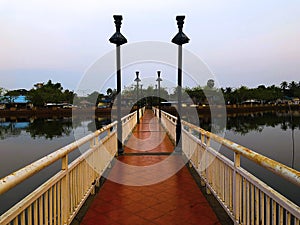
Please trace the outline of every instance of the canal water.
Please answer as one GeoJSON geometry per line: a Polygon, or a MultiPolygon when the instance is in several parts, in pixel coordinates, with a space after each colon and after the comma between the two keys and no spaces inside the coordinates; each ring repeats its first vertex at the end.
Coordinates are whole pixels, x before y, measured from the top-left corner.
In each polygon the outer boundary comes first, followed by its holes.
{"type": "MultiPolygon", "coordinates": [[[[0,177],[3,177],[74,141],[80,137],[86,136],[96,128],[98,129],[105,124],[110,122],[110,118],[99,118],[79,120],[75,122],[70,118],[63,118],[0,118],[0,177]]],[[[230,115],[227,119],[227,129],[225,135],[226,138],[249,148],[257,152],[298,170],[300,170],[300,112],[281,111],[283,112],[266,112],[230,115]]],[[[0,196],[0,215],[4,212],[18,201],[24,197],[55,173],[59,167],[59,162],[50,167],[14,188],[10,191],[0,196]]],[[[294,202],[300,206],[300,188],[284,180],[246,160],[242,160],[242,166],[294,202]]],[[[208,116],[200,117],[200,126],[210,131],[210,120],[208,116]]],[[[220,149],[220,152],[230,158],[233,158],[233,154],[227,149],[220,149]]],[[[70,161],[80,155],[80,151],[75,151],[70,157],[70,161]]]]}

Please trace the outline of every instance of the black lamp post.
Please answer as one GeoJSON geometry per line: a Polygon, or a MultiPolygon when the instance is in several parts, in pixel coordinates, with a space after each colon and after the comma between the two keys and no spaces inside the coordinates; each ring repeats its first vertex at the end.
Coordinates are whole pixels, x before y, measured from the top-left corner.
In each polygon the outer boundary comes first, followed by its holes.
{"type": "MultiPolygon", "coordinates": [[[[157,97],[158,93],[157,84],[155,84],[155,94],[157,97]]],[[[157,106],[157,101],[155,101],[155,105],[157,106]]],[[[156,113],[156,109],[155,112],[155,116],[157,116],[156,113]]],[[[156,97],[156,99],[157,99],[157,98],[156,97]]]]}
{"type": "MultiPolygon", "coordinates": [[[[143,91],[142,87],[143,89],[143,84],[140,85],[141,89],[141,97],[142,101],[141,104],[142,102],[141,106],[144,107],[144,102],[143,95],[143,91]]],[[[142,113],[142,117],[143,115],[143,110],[141,111],[142,113]]]]}
{"type": "Polygon", "coordinates": [[[139,83],[141,80],[139,78],[139,71],[136,71],[136,77],[134,81],[137,82],[137,86],[136,84],[137,90],[137,94],[136,92],[137,98],[137,121],[138,125],[140,123],[139,114],[139,83]]]}
{"type": "Polygon", "coordinates": [[[177,16],[176,18],[179,31],[172,40],[172,42],[178,45],[178,85],[177,89],[178,93],[178,106],[177,110],[178,114],[176,129],[176,143],[178,151],[181,151],[182,148],[180,140],[181,134],[181,117],[180,119],[181,113],[181,109],[182,105],[181,101],[182,97],[182,45],[188,43],[190,39],[184,34],[182,30],[185,16],[177,16]]]}
{"type": "Polygon", "coordinates": [[[120,32],[122,17],[121,15],[115,15],[113,16],[116,28],[116,32],[114,34],[109,40],[111,43],[116,44],[116,56],[117,76],[117,126],[118,148],[118,154],[123,154],[122,137],[122,133],[121,112],[121,65],[120,50],[120,46],[123,44],[127,43],[127,40],[120,32]]]}
{"type": "Polygon", "coordinates": [[[158,90],[159,104],[158,103],[159,111],[159,121],[161,118],[161,104],[160,97],[161,99],[160,92],[161,94],[160,89],[160,83],[162,80],[160,77],[160,75],[161,71],[157,71],[158,78],[156,80],[158,83],[158,90]]]}

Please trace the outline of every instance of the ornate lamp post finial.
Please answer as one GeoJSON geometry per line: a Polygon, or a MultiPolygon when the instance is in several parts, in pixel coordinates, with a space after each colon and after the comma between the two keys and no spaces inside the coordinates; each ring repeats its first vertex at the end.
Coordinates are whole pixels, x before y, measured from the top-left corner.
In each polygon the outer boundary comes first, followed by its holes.
{"type": "Polygon", "coordinates": [[[122,19],[122,15],[114,15],[113,18],[114,18],[114,22],[116,27],[116,31],[113,35],[109,40],[110,42],[119,46],[123,44],[127,43],[127,39],[121,34],[120,30],[122,22],[121,22],[123,18],[122,19]]]}
{"type": "Polygon", "coordinates": [[[177,23],[179,31],[172,40],[172,42],[178,45],[180,45],[188,43],[190,39],[184,34],[182,30],[183,30],[183,27],[185,16],[181,15],[182,16],[176,16],[177,23]]]}

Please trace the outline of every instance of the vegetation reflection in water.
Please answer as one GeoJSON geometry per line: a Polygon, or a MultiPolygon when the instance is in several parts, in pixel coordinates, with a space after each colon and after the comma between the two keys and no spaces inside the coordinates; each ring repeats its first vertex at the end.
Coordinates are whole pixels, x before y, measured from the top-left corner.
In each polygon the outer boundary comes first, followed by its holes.
{"type": "MultiPolygon", "coordinates": [[[[226,129],[234,132],[241,135],[245,135],[251,131],[263,132],[261,131],[266,127],[274,127],[279,125],[282,130],[292,129],[290,130],[299,129],[300,131],[300,112],[296,111],[290,112],[292,111],[266,111],[268,112],[244,113],[234,114],[228,115],[226,129]]],[[[211,118],[208,116],[201,117],[201,115],[199,119],[200,127],[206,130],[211,131],[211,118]]],[[[213,128],[218,131],[215,127],[213,128]]]]}
{"type": "MultiPolygon", "coordinates": [[[[47,139],[51,139],[63,136],[69,136],[72,130],[82,126],[82,121],[89,121],[87,125],[88,131],[94,131],[111,122],[109,117],[94,118],[94,120],[84,120],[81,118],[61,117],[62,118],[55,117],[51,118],[0,118],[0,140],[9,137],[21,135],[22,130],[23,131],[30,134],[32,138],[43,137],[47,139]]],[[[241,113],[228,115],[226,129],[241,135],[244,135],[252,131],[262,132],[265,127],[274,127],[280,125],[281,130],[293,130],[297,129],[300,130],[300,111],[270,111],[269,112],[241,113]]],[[[212,129],[210,116],[200,116],[199,119],[200,127],[211,132],[212,129]]],[[[214,127],[215,132],[219,131],[214,127]]]]}
{"type": "MultiPolygon", "coordinates": [[[[18,136],[23,132],[29,133],[33,139],[43,137],[47,139],[51,139],[60,137],[64,136],[68,136],[71,134],[72,130],[82,126],[82,121],[84,120],[79,119],[77,120],[70,117],[65,117],[59,118],[0,118],[0,139],[5,139],[9,137],[18,136]]],[[[104,125],[108,124],[111,122],[110,118],[95,118],[95,120],[88,123],[87,126],[88,131],[94,131],[96,124],[96,129],[100,129],[104,125]]]]}

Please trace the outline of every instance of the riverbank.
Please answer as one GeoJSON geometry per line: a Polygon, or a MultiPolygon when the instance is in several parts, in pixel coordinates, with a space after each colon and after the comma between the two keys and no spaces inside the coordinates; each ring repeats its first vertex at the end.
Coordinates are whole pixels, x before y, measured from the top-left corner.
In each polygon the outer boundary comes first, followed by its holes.
{"type": "MultiPolygon", "coordinates": [[[[223,114],[225,109],[226,115],[245,113],[265,112],[266,111],[279,111],[286,110],[284,111],[295,110],[300,110],[300,105],[228,105],[224,106],[216,105],[211,106],[207,105],[208,106],[199,106],[195,107],[199,115],[210,115],[212,110],[214,113],[218,113],[223,114]]],[[[162,107],[162,110],[167,112],[175,116],[177,112],[175,107],[162,107]]],[[[185,110],[185,114],[189,114],[187,112],[192,110],[193,108],[188,107],[184,107],[181,109],[185,110]]]]}
{"type": "MultiPolygon", "coordinates": [[[[89,115],[92,113],[96,116],[111,116],[111,108],[92,109],[92,108],[83,109],[59,108],[41,108],[39,109],[15,109],[11,110],[7,109],[0,110],[0,117],[29,117],[33,116],[40,117],[46,117],[57,116],[70,117],[74,114],[79,115],[89,115]]],[[[258,112],[268,111],[287,110],[300,110],[300,105],[226,105],[226,110],[227,114],[241,113],[258,112]]],[[[210,114],[212,109],[215,112],[224,112],[224,106],[199,106],[196,108],[199,114],[210,114]]],[[[162,111],[163,110],[176,116],[176,107],[162,107],[162,111]]],[[[193,109],[189,107],[184,108],[185,109],[193,109]]],[[[127,112],[129,110],[123,110],[127,112]]]]}
{"type": "Polygon", "coordinates": [[[107,116],[111,114],[111,110],[110,108],[100,109],[81,109],[61,108],[41,108],[39,109],[27,109],[11,110],[3,109],[5,110],[0,110],[0,117],[50,117],[55,116],[72,117],[73,114],[80,115],[90,115],[92,111],[97,116],[107,116]]]}

